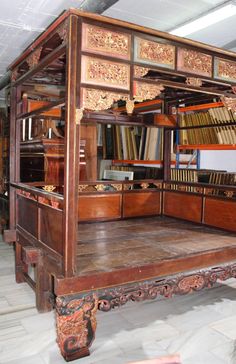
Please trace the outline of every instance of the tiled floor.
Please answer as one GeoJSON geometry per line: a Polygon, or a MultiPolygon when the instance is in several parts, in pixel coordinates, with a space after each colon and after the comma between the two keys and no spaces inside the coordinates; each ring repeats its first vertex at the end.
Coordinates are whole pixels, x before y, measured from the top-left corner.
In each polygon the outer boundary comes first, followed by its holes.
{"type": "MultiPolygon", "coordinates": [[[[180,353],[183,364],[236,364],[236,280],[230,280],[226,283],[216,286],[212,289],[203,291],[187,296],[179,296],[168,300],[148,301],[141,303],[131,303],[119,309],[106,313],[99,312],[97,316],[98,322],[98,327],[95,340],[91,349],[91,356],[74,362],[82,364],[124,364],[131,361],[155,358],[167,354],[180,353]]],[[[64,359],[60,355],[56,342],[54,313],[37,314],[34,303],[34,294],[26,284],[17,285],[14,281],[14,261],[12,248],[0,242],[0,364],[65,364],[64,359]]]]}

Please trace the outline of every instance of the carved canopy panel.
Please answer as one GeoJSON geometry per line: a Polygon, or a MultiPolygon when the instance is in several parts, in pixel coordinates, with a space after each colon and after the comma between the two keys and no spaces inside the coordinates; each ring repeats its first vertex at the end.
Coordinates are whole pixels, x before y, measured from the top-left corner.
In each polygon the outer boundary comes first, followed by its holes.
{"type": "Polygon", "coordinates": [[[164,88],[162,85],[157,83],[155,84],[148,83],[135,81],[134,83],[133,96],[135,101],[141,102],[145,100],[151,100],[156,98],[161,92],[164,88]]]}
{"type": "Polygon", "coordinates": [[[114,31],[107,28],[104,28],[88,24],[83,24],[82,31],[83,35],[82,36],[82,50],[103,55],[109,55],[114,57],[126,59],[130,59],[131,37],[127,34],[114,31]]]}
{"type": "Polygon", "coordinates": [[[185,48],[178,48],[178,52],[177,69],[180,71],[182,71],[195,74],[197,75],[201,75],[211,77],[212,75],[212,56],[209,55],[204,53],[185,48]]]}
{"type": "Polygon", "coordinates": [[[226,60],[219,58],[215,58],[214,73],[214,77],[219,79],[236,82],[236,62],[226,60]]]}
{"type": "Polygon", "coordinates": [[[122,63],[113,62],[102,59],[89,57],[85,56],[82,56],[82,65],[81,80],[82,82],[96,85],[100,85],[124,89],[129,90],[130,84],[130,67],[128,64],[122,63]]]}
{"type": "Polygon", "coordinates": [[[175,69],[175,47],[169,44],[163,43],[135,37],[134,44],[134,58],[136,62],[138,62],[160,66],[175,69]]]}
{"type": "Polygon", "coordinates": [[[88,88],[83,88],[81,89],[82,93],[82,107],[85,109],[96,111],[109,109],[113,104],[115,102],[119,100],[123,100],[127,101],[129,98],[129,94],[120,93],[107,91],[103,90],[88,88]]]}

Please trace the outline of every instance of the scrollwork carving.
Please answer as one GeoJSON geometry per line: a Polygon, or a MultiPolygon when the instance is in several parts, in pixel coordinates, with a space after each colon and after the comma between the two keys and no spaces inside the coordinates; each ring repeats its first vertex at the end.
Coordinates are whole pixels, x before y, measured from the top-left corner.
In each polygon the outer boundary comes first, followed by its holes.
{"type": "Polygon", "coordinates": [[[57,188],[55,186],[51,185],[46,185],[42,187],[44,191],[45,190],[47,192],[52,192],[57,188]]]}
{"type": "Polygon", "coordinates": [[[122,184],[111,184],[112,187],[117,191],[121,191],[122,189],[122,184]]]}
{"type": "Polygon", "coordinates": [[[145,76],[150,70],[150,68],[143,67],[139,66],[134,66],[134,77],[139,78],[141,78],[145,76]]]}
{"type": "Polygon", "coordinates": [[[116,307],[121,306],[130,301],[141,301],[147,299],[154,299],[158,296],[162,296],[169,298],[177,294],[183,295],[184,294],[188,294],[202,289],[207,287],[211,287],[218,281],[224,281],[232,277],[236,278],[236,264],[226,266],[211,268],[208,270],[202,270],[198,272],[195,272],[184,275],[170,277],[158,280],[145,282],[140,284],[123,286],[112,289],[108,289],[100,293],[99,294],[99,298],[98,309],[104,311],[108,311],[116,307]]]}

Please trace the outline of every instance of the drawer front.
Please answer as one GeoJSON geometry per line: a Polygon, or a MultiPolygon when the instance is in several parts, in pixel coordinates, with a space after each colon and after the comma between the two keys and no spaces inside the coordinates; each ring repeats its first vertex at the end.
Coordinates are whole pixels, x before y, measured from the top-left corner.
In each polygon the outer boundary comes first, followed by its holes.
{"type": "Polygon", "coordinates": [[[22,169],[31,169],[44,170],[44,157],[33,157],[21,156],[20,161],[20,165],[22,169]]]}
{"type": "Polygon", "coordinates": [[[22,169],[21,170],[21,182],[34,182],[38,181],[39,182],[44,181],[44,172],[43,170],[39,171],[41,170],[22,169]]]}

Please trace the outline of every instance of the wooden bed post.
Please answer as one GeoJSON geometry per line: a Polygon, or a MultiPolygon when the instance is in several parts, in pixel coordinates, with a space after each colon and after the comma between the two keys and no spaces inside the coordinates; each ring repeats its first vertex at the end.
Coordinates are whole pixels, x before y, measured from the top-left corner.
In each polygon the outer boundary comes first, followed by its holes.
{"type": "MultiPolygon", "coordinates": [[[[63,219],[64,233],[64,274],[66,278],[74,275],[76,271],[75,265],[76,257],[77,231],[78,205],[79,162],[79,151],[80,121],[83,113],[82,109],[77,109],[76,106],[81,103],[79,96],[80,92],[79,69],[77,59],[79,52],[78,41],[79,43],[78,18],[72,15],[69,19],[69,38],[67,46],[67,88],[65,150],[64,185],[64,215],[63,219]]],[[[95,335],[96,325],[96,319],[95,315],[98,307],[98,299],[94,296],[84,296],[78,299],[75,295],[65,297],[57,297],[56,302],[56,309],[57,313],[56,317],[57,325],[57,341],[62,354],[66,361],[74,360],[89,355],[89,347],[92,343],[95,335]]]]}
{"type": "Polygon", "coordinates": [[[76,99],[77,95],[76,90],[77,82],[77,54],[78,50],[77,29],[77,17],[72,14],[69,18],[68,33],[66,75],[67,73],[66,84],[66,108],[65,149],[64,172],[64,204],[63,213],[64,243],[64,250],[63,254],[64,266],[63,268],[65,277],[72,276],[75,274],[76,269],[75,265],[76,257],[77,229],[78,203],[78,170],[79,172],[78,145],[76,128],[76,99]]]}

